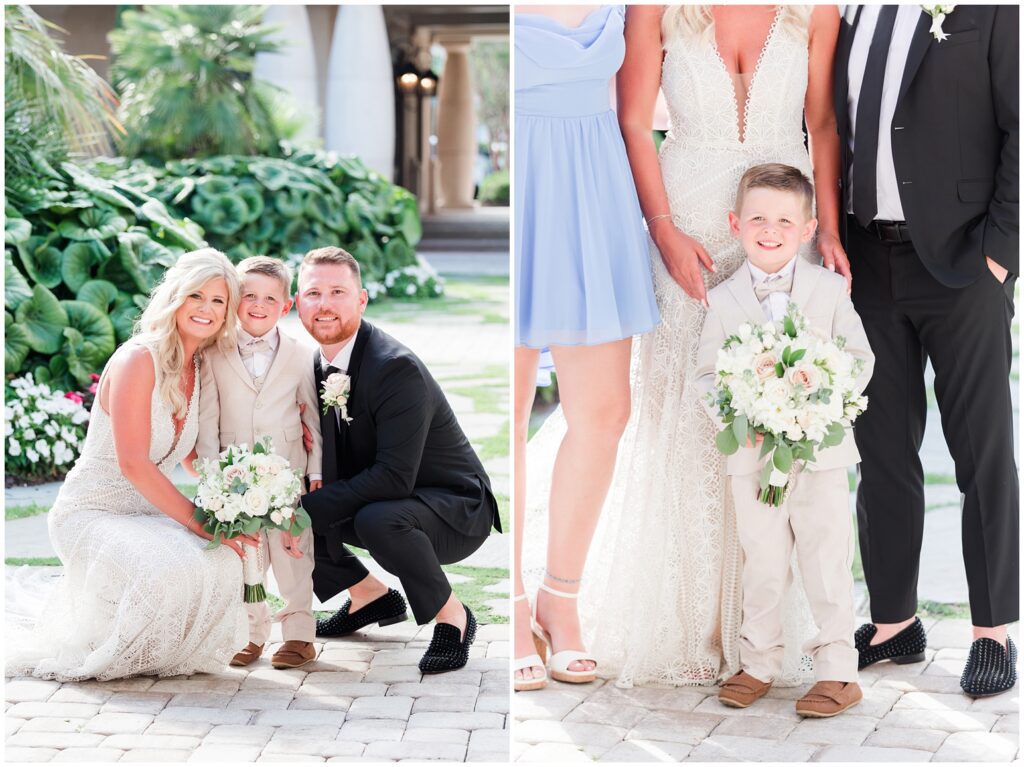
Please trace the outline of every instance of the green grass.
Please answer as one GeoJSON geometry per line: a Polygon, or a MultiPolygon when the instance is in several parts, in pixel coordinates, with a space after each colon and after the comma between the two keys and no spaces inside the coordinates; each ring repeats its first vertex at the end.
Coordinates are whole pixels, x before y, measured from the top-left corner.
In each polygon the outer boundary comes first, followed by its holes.
{"type": "Polygon", "coordinates": [[[33,503],[25,506],[11,506],[5,507],[5,521],[10,521],[34,516],[45,513],[49,511],[49,507],[33,503]]]}
{"type": "Polygon", "coordinates": [[[509,370],[507,365],[499,364],[491,364],[486,366],[479,373],[464,373],[448,376],[437,376],[437,380],[446,383],[469,380],[477,381],[494,379],[495,385],[499,385],[507,387],[509,378],[509,370]]]}
{"type": "Polygon", "coordinates": [[[5,559],[5,565],[18,566],[24,565],[35,566],[61,566],[62,562],[57,557],[39,558],[35,558],[9,557],[5,559]]]}
{"type": "Polygon", "coordinates": [[[924,474],[924,485],[956,485],[956,479],[954,475],[939,473],[929,473],[924,474]]]}
{"type": "Polygon", "coordinates": [[[971,616],[969,604],[963,603],[943,603],[931,601],[918,601],[918,616],[959,619],[969,619],[971,616]]]}
{"type": "Polygon", "coordinates": [[[426,316],[433,314],[468,316],[478,316],[486,323],[506,324],[508,320],[508,279],[502,276],[480,277],[459,276],[446,280],[445,295],[433,299],[409,301],[393,299],[373,304],[368,307],[366,314],[371,319],[384,319],[394,322],[420,321],[426,316]]]}
{"type": "Polygon", "coordinates": [[[507,412],[507,386],[504,390],[495,386],[481,385],[473,387],[462,387],[448,389],[449,393],[461,396],[471,400],[474,412],[479,413],[504,414],[507,412]]]}
{"type": "Polygon", "coordinates": [[[480,448],[477,452],[481,461],[485,461],[499,457],[504,457],[509,455],[510,434],[510,421],[506,420],[500,430],[495,434],[484,439],[481,444],[480,448]]]}

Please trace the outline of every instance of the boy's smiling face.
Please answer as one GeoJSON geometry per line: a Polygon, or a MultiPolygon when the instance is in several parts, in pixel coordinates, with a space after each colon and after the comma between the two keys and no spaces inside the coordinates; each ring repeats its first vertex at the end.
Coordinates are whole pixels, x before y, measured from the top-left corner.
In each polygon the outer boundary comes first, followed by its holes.
{"type": "Polygon", "coordinates": [[[738,238],[751,263],[766,273],[774,273],[787,264],[797,253],[801,245],[813,237],[818,222],[810,214],[801,195],[793,192],[761,187],[745,190],[739,210],[729,213],[730,230],[738,238]]]}
{"type": "Polygon", "coordinates": [[[238,316],[241,326],[246,332],[255,337],[261,337],[273,329],[280,318],[288,313],[292,304],[281,281],[268,275],[257,273],[247,273],[241,279],[242,290],[238,311],[238,316]]]}

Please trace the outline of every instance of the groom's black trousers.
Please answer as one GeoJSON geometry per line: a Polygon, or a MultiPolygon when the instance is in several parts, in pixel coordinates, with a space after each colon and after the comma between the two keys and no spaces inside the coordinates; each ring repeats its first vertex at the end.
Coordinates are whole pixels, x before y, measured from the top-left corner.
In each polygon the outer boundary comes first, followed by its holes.
{"type": "Polygon", "coordinates": [[[927,408],[924,374],[926,359],[930,359],[935,375],[934,387],[945,438],[955,463],[956,481],[962,495],[962,545],[973,625],[998,626],[1019,619],[1019,511],[1009,382],[1014,275],[1001,285],[987,268],[973,284],[963,288],[947,288],[932,276],[909,243],[886,243],[863,229],[850,216],[847,246],[853,275],[853,299],[875,356],[874,372],[866,391],[869,406],[855,423],[855,439],[862,458],[857,506],[860,545],[873,622],[896,623],[912,617],[917,609],[917,583],[925,513],[924,478],[919,452],[923,438],[927,408]]]}
{"type": "MultiPolygon", "coordinates": [[[[440,565],[460,562],[478,549],[488,536],[469,536],[454,529],[428,506],[416,498],[372,502],[360,509],[351,520],[340,525],[343,542],[366,549],[372,558],[388,572],[398,577],[418,625],[432,621],[451,595],[452,589],[440,565]]],[[[314,593],[323,602],[364,579],[370,573],[357,557],[344,546],[341,560],[336,562],[331,559],[325,537],[314,534],[314,593]]]]}

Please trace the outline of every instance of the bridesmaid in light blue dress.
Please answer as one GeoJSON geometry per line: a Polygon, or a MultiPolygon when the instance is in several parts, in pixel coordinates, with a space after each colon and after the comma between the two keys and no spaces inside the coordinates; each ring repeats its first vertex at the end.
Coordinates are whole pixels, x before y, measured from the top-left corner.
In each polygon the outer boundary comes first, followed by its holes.
{"type": "Polygon", "coordinates": [[[542,657],[532,653],[521,567],[527,433],[542,350],[548,350],[558,375],[560,399],[569,426],[555,462],[550,501],[547,565],[532,624],[538,650],[553,652],[548,662],[553,679],[580,684],[595,679],[596,661],[583,649],[575,603],[586,556],[610,481],[619,439],[629,415],[629,367],[632,336],[650,331],[659,322],[643,220],[617,119],[610,103],[610,81],[624,61],[624,6],[530,6],[515,15],[515,135],[516,321],[515,338],[516,614],[515,689],[540,689],[547,680],[542,657]]]}

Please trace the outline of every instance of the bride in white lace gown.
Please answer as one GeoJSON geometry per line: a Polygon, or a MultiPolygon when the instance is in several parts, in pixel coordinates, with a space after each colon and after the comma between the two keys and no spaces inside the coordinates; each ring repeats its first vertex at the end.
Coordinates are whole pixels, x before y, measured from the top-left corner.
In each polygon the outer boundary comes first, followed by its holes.
{"type": "MultiPolygon", "coordinates": [[[[838,241],[838,144],[831,104],[832,59],[839,19],[835,8],[693,6],[662,8],[631,6],[626,23],[627,54],[617,82],[620,119],[639,196],[653,236],[651,258],[662,325],[634,342],[631,376],[632,415],[621,443],[615,477],[585,570],[580,602],[585,638],[602,667],[616,670],[620,686],[645,683],[709,684],[738,670],[737,638],[741,616],[741,554],[721,457],[714,445],[715,426],[704,412],[692,381],[707,289],[728,277],[744,261],[744,252],[730,233],[727,219],[741,174],[755,163],[782,162],[813,174],[801,124],[806,116],[813,156],[820,232],[818,247],[827,262],[848,275],[848,263],[838,241]],[[669,107],[672,127],[656,158],[650,130],[659,84],[669,107]]],[[[786,664],[781,684],[797,684],[810,669],[799,645],[815,633],[802,588],[793,588],[787,601],[786,664]]],[[[527,476],[539,478],[565,425],[557,411],[532,442],[527,476]]],[[[529,492],[529,551],[544,552],[540,518],[548,489],[535,483],[529,492]]],[[[540,564],[526,561],[527,570],[535,580],[540,564]]]]}
{"type": "Polygon", "coordinates": [[[229,343],[239,294],[234,268],[223,254],[207,249],[183,255],[155,290],[140,323],[141,331],[115,353],[101,378],[81,456],[67,476],[48,518],[49,535],[65,570],[59,579],[7,568],[7,673],[67,681],[91,678],[104,680],[139,675],[173,675],[221,671],[247,638],[247,620],[242,598],[241,540],[208,551],[192,517],[192,504],[170,483],[172,469],[192,455],[198,432],[199,350],[213,342],[229,343]]]}

